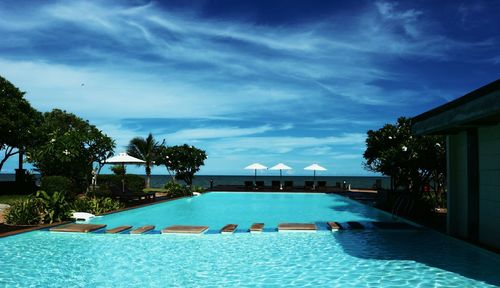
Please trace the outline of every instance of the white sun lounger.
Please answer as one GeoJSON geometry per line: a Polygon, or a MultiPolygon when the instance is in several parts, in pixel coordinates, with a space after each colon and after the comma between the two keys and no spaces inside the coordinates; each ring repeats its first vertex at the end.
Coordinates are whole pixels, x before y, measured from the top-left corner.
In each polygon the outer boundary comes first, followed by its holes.
{"type": "Polygon", "coordinates": [[[72,218],[76,220],[81,220],[88,221],[92,218],[97,217],[94,215],[89,213],[83,212],[73,212],[71,219],[72,218]]]}

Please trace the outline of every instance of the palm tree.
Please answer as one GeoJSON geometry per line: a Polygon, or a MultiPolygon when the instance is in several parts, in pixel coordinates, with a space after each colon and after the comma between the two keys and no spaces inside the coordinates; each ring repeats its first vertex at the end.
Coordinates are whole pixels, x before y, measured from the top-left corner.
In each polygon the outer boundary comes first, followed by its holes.
{"type": "Polygon", "coordinates": [[[148,137],[145,139],[141,137],[136,137],[131,140],[127,148],[127,153],[132,156],[141,159],[145,161],[146,182],[145,183],[146,188],[150,188],[151,168],[154,164],[154,160],[156,156],[158,149],[163,145],[156,141],[151,133],[149,133],[148,137]]]}

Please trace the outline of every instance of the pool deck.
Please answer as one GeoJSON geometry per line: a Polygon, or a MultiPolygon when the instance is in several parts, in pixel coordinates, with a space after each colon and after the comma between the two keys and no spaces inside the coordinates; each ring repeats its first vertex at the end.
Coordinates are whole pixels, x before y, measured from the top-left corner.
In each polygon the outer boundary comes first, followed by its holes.
{"type": "Polygon", "coordinates": [[[223,234],[230,234],[234,233],[238,225],[236,224],[229,224],[225,225],[221,230],[220,233],[223,234]]]}
{"type": "Polygon", "coordinates": [[[315,224],[305,223],[282,223],[278,225],[278,231],[281,232],[314,232],[318,229],[317,228],[315,224]]]}
{"type": "Polygon", "coordinates": [[[131,231],[130,230],[130,234],[142,234],[152,230],[156,227],[152,225],[146,225],[141,227],[140,227],[131,231]]]}
{"type": "Polygon", "coordinates": [[[264,223],[253,223],[250,228],[249,231],[249,232],[254,233],[260,233],[262,232],[264,227],[264,223]]]}
{"type": "Polygon", "coordinates": [[[161,231],[163,235],[164,234],[200,234],[208,230],[209,226],[192,226],[178,225],[174,225],[165,228],[161,231]]]}
{"type": "Polygon", "coordinates": [[[327,222],[328,228],[332,231],[336,231],[342,229],[342,227],[336,222],[327,222]]]}
{"type": "Polygon", "coordinates": [[[120,233],[124,231],[128,230],[132,228],[132,226],[119,226],[117,227],[112,229],[106,230],[106,233],[111,234],[115,234],[120,233]]]}
{"type": "Polygon", "coordinates": [[[73,224],[68,224],[55,227],[49,229],[49,231],[54,232],[69,232],[86,233],[98,230],[103,228],[107,226],[103,224],[75,224],[71,223],[73,224]]]}

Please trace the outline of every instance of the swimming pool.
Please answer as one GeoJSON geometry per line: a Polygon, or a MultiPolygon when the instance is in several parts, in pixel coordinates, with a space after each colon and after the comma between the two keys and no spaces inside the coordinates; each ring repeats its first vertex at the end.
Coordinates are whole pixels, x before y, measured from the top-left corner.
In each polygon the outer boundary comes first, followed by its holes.
{"type": "MultiPolygon", "coordinates": [[[[500,284],[500,260],[498,255],[481,250],[459,241],[429,230],[367,230],[308,233],[237,233],[232,235],[210,234],[198,236],[164,235],[153,234],[136,236],[125,234],[111,235],[95,233],[84,234],[37,231],[0,239],[0,286],[5,287],[167,287],[256,287],[301,286],[322,287],[492,287],[500,284]]],[[[274,212],[263,213],[261,220],[273,227],[279,222],[295,221],[306,222],[337,220],[341,222],[353,220],[365,221],[386,220],[391,217],[372,208],[344,199],[323,194],[308,195],[276,194],[211,193],[190,200],[183,199],[110,215],[99,219],[101,223],[131,219],[130,212],[139,212],[137,218],[161,208],[173,214],[163,214],[163,217],[188,214],[196,218],[189,223],[176,219],[151,219],[150,224],[162,225],[178,224],[203,224],[211,226],[232,222],[245,225],[257,221],[251,211],[262,211],[263,207],[275,207],[274,212]],[[211,206],[212,212],[190,211],[182,212],[181,207],[190,203],[196,207],[211,206]],[[303,205],[290,204],[295,213],[285,213],[282,206],[289,201],[296,202],[300,198],[303,205]],[[268,197],[282,198],[269,205],[268,197]],[[227,207],[225,198],[229,198],[235,207],[227,207]],[[241,206],[253,206],[245,211],[241,206]],[[246,198],[246,205],[239,202],[246,198]],[[282,220],[279,215],[290,217],[282,220]]]]}
{"type": "Polygon", "coordinates": [[[172,225],[205,225],[216,230],[222,228],[225,224],[232,223],[238,224],[239,230],[247,230],[252,223],[263,222],[268,229],[276,228],[279,223],[290,222],[315,223],[321,224],[330,221],[344,222],[351,221],[394,221],[388,214],[338,195],[319,193],[259,193],[217,192],[215,193],[207,193],[197,197],[186,198],[104,216],[105,217],[93,219],[90,223],[97,223],[106,224],[110,227],[124,225],[140,226],[145,225],[154,225],[159,229],[172,225]]]}

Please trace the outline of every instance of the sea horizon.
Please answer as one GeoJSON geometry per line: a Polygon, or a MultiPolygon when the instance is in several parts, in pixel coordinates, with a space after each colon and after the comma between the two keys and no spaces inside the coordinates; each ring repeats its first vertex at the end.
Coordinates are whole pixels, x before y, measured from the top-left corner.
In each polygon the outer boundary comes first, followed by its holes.
{"type": "MultiPolygon", "coordinates": [[[[373,188],[379,179],[382,188],[390,188],[390,177],[384,176],[336,176],[316,175],[316,181],[326,181],[327,186],[337,186],[337,183],[343,184],[344,182],[354,188],[373,188]]],[[[200,186],[207,188],[211,186],[222,186],[243,185],[245,181],[251,181],[255,180],[255,175],[246,174],[248,175],[195,175],[193,181],[193,185],[200,186]]],[[[283,175],[281,179],[284,181],[293,181],[296,186],[303,186],[305,182],[313,180],[313,175],[283,175]]],[[[158,188],[163,187],[171,178],[171,176],[167,174],[153,174],[151,177],[151,187],[158,188]]],[[[271,186],[271,181],[276,181],[280,180],[280,175],[257,175],[257,181],[264,181],[264,186],[271,186]]],[[[12,173],[0,173],[0,181],[14,181],[16,175],[12,173]]],[[[146,174],[129,174],[132,175],[138,175],[142,177],[146,177],[146,174]]],[[[112,175],[102,173],[99,175],[112,175]]]]}

